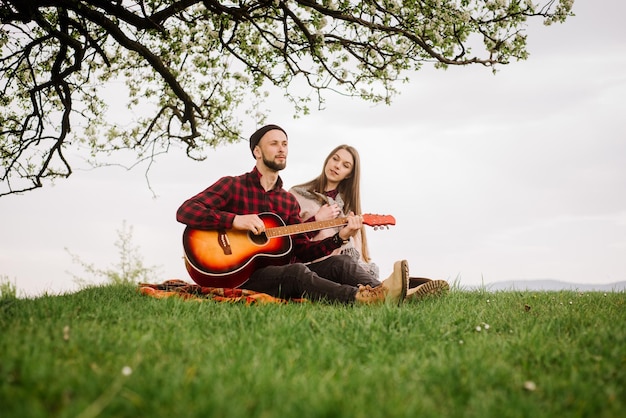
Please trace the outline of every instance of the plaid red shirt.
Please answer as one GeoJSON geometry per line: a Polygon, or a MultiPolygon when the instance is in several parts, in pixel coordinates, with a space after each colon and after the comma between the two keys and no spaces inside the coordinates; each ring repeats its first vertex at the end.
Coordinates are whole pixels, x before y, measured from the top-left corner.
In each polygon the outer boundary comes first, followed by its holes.
{"type": "MultiPolygon", "coordinates": [[[[265,191],[260,181],[262,175],[255,167],[251,172],[238,176],[225,176],[203,191],[183,203],[177,211],[176,220],[194,229],[210,230],[231,229],[236,215],[257,214],[264,212],[276,213],[288,226],[302,222],[299,215],[300,207],[294,196],[282,188],[282,180],[279,176],[275,187],[269,191],[265,191]]],[[[292,252],[295,260],[305,262],[314,260],[329,254],[338,246],[331,237],[318,241],[313,242],[304,234],[297,234],[292,236],[293,248],[292,252]]]]}

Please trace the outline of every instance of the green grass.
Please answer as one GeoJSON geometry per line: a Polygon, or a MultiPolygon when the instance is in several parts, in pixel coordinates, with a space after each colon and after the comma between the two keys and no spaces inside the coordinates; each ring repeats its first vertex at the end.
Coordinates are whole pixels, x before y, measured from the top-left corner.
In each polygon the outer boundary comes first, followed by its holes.
{"type": "Polygon", "coordinates": [[[73,294],[24,299],[9,296],[0,298],[0,415],[8,417],[384,417],[616,417],[626,412],[626,294],[617,293],[453,291],[445,297],[394,307],[337,306],[325,304],[245,305],[172,299],[160,300],[138,294],[132,286],[91,287],[73,294]]]}

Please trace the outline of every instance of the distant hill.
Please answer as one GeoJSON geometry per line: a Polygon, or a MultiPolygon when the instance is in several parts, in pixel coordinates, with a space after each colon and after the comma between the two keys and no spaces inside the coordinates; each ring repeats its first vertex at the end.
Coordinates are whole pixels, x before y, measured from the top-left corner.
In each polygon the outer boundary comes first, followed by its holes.
{"type": "Polygon", "coordinates": [[[626,281],[617,282],[605,284],[586,284],[566,282],[555,280],[544,279],[546,280],[516,280],[487,283],[483,285],[461,286],[463,288],[470,290],[484,288],[489,291],[506,290],[530,290],[553,291],[565,290],[586,291],[621,292],[626,291],[626,281]]]}

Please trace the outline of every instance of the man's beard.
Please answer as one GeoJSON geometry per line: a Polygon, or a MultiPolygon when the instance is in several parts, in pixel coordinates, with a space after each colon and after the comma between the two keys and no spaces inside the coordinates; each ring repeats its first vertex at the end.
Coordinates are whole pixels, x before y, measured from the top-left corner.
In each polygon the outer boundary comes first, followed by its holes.
{"type": "Polygon", "coordinates": [[[284,169],[286,166],[286,162],[282,163],[278,163],[274,161],[269,160],[264,156],[266,155],[262,155],[263,163],[269,168],[275,171],[279,171],[284,169]]]}

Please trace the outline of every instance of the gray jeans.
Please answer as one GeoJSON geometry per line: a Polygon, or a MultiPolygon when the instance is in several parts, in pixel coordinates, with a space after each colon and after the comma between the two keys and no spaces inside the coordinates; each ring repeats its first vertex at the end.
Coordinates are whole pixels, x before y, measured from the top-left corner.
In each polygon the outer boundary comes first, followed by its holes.
{"type": "Polygon", "coordinates": [[[345,255],[335,255],[320,261],[308,264],[298,263],[279,266],[269,266],[258,269],[250,277],[240,288],[266,293],[272,296],[288,299],[293,298],[304,298],[315,301],[320,300],[334,301],[344,303],[350,303],[354,302],[358,285],[369,285],[374,288],[382,283],[375,279],[361,266],[350,257],[345,255]]]}

